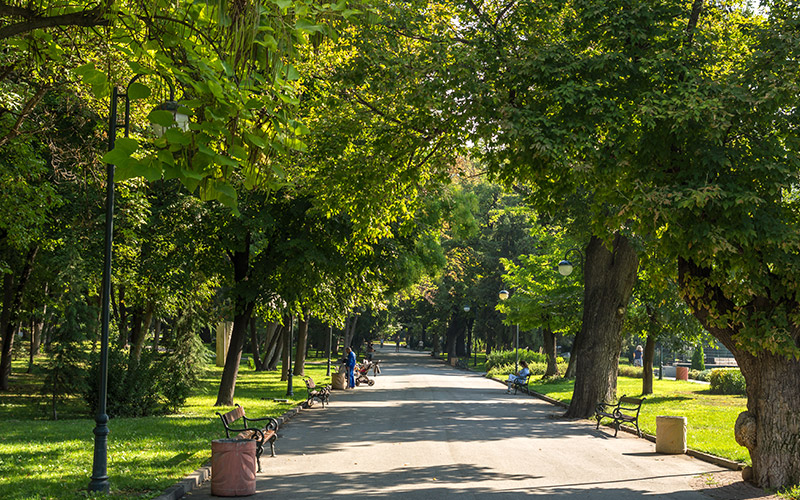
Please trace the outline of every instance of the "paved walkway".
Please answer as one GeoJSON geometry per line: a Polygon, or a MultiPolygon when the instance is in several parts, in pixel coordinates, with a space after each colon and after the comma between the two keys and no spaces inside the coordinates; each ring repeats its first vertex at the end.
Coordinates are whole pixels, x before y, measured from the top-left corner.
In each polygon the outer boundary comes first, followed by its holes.
{"type": "MultiPolygon", "coordinates": [[[[348,496],[401,499],[560,497],[621,500],[656,496],[660,499],[709,500],[707,496],[693,489],[689,483],[700,474],[722,471],[717,467],[684,455],[670,456],[654,454],[654,444],[622,432],[617,439],[608,428],[596,431],[590,421],[573,421],[554,418],[564,411],[526,395],[506,395],[503,386],[494,381],[450,368],[424,354],[403,349],[397,354],[391,346],[375,354],[382,362],[383,371],[373,387],[362,386],[350,391],[334,391],[329,408],[317,405],[293,418],[279,433],[275,458],[262,457],[263,473],[257,476],[257,494],[249,498],[302,499],[337,498],[348,496]]],[[[209,482],[184,498],[191,500],[211,499],[209,482]]]]}

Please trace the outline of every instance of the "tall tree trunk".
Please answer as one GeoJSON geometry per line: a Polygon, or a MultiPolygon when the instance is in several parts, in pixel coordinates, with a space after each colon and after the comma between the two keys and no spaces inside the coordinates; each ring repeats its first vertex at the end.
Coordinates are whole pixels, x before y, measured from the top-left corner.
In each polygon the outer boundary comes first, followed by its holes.
{"type": "Polygon", "coordinates": [[[129,336],[128,323],[128,309],[125,304],[125,285],[119,286],[118,301],[119,305],[118,306],[119,311],[118,318],[118,329],[119,333],[118,340],[118,346],[123,349],[128,343],[129,336]]]}
{"type": "Polygon", "coordinates": [[[5,275],[3,285],[3,310],[0,316],[0,331],[3,335],[2,355],[0,359],[0,391],[7,391],[9,387],[9,381],[11,372],[12,352],[14,333],[17,329],[17,325],[20,306],[22,301],[24,288],[30,277],[39,246],[35,244],[27,253],[18,278],[9,273],[5,275]]]}
{"type": "MultiPolygon", "coordinates": [[[[246,297],[242,291],[235,291],[235,309],[234,322],[228,350],[215,406],[233,406],[233,401],[237,376],[243,348],[247,337],[247,329],[255,304],[254,300],[246,297]]],[[[234,272],[234,282],[236,287],[241,287],[250,275],[250,234],[248,233],[245,238],[243,248],[230,254],[234,272]]]]}
{"type": "Polygon", "coordinates": [[[643,358],[643,376],[642,395],[653,394],[653,366],[655,350],[655,344],[654,335],[650,334],[647,337],[644,349],[643,358]]]}
{"type": "MultiPolygon", "coordinates": [[[[34,363],[34,359],[38,354],[41,344],[44,327],[44,323],[47,313],[47,305],[46,302],[42,308],[42,315],[34,320],[31,330],[31,343],[29,353],[29,365],[26,373],[32,373],[34,363]]],[[[47,297],[48,285],[45,283],[44,295],[47,297]]]]}
{"type": "Polygon", "coordinates": [[[141,358],[141,354],[143,349],[147,334],[149,330],[155,307],[155,302],[149,301],[143,311],[139,308],[135,310],[131,335],[130,359],[132,360],[131,366],[137,365],[141,358]]]}
{"type": "Polygon", "coordinates": [[[290,361],[290,355],[292,347],[291,339],[292,335],[292,327],[293,319],[290,315],[288,326],[282,342],[283,346],[281,374],[281,381],[288,381],[288,379],[291,369],[289,365],[290,361]]]}
{"type": "Polygon", "coordinates": [[[261,358],[258,338],[257,333],[256,323],[257,321],[255,316],[251,318],[249,326],[250,328],[250,335],[251,351],[253,358],[256,371],[260,371],[261,367],[261,358]]]}
{"type": "Polygon", "coordinates": [[[547,367],[543,378],[554,377],[559,377],[560,375],[556,360],[556,336],[548,325],[542,329],[543,340],[544,344],[544,349],[547,359],[547,367]]]}
{"type": "Polygon", "coordinates": [[[153,352],[157,354],[159,345],[162,326],[162,319],[160,318],[155,322],[153,341],[153,352]]]}
{"type": "MultiPolygon", "coordinates": [[[[762,350],[755,356],[739,346],[734,339],[742,328],[758,324],[762,315],[769,314],[775,305],[766,299],[763,304],[755,301],[743,312],[718,288],[707,284],[712,270],[679,258],[679,282],[686,301],[692,309],[694,315],[711,334],[733,353],[746,382],[747,410],[738,416],[735,426],[735,436],[738,443],[748,449],[753,465],[753,480],[759,487],[775,489],[800,483],[800,390],[800,361],[784,357],[762,350]],[[741,318],[741,322],[726,322],[723,328],[715,318],[728,316],[741,318]]],[[[794,324],[794,338],[800,337],[799,327],[794,324]]]]}
{"type": "Polygon", "coordinates": [[[294,367],[293,374],[299,376],[304,376],[304,365],[306,357],[306,351],[308,336],[308,329],[310,317],[308,311],[304,311],[304,315],[303,320],[298,323],[298,333],[296,355],[294,362],[294,367]]]}
{"type": "Polygon", "coordinates": [[[277,368],[279,363],[283,356],[284,346],[284,338],[287,334],[289,328],[283,327],[281,324],[276,330],[273,341],[273,347],[271,348],[271,352],[268,364],[266,366],[267,371],[275,371],[277,368]]]}
{"type": "Polygon", "coordinates": [[[267,325],[266,332],[266,336],[264,344],[264,352],[261,360],[259,360],[257,367],[257,371],[269,370],[270,362],[275,351],[280,334],[280,323],[276,322],[272,322],[267,325]]]}
{"type": "Polygon", "coordinates": [[[626,237],[620,234],[615,234],[611,252],[599,238],[593,236],[586,248],[584,303],[583,321],[580,334],[582,338],[577,350],[576,379],[571,403],[565,415],[571,418],[587,418],[593,415],[597,402],[615,400],[618,365],[618,358],[621,347],[621,332],[627,307],[635,281],[638,265],[637,254],[626,237]]]}
{"type": "MultiPolygon", "coordinates": [[[[352,343],[355,333],[357,323],[360,315],[356,313],[352,315],[352,319],[348,318],[349,320],[348,324],[349,328],[345,330],[345,338],[344,347],[349,347],[353,348],[352,343]]],[[[353,349],[354,351],[357,349],[353,349]]]]}

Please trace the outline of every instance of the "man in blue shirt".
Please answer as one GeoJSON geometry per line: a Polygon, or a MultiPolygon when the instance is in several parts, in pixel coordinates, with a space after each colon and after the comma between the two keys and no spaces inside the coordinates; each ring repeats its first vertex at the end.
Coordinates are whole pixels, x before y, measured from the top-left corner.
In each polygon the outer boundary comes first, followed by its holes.
{"type": "Polygon", "coordinates": [[[355,388],[355,381],[354,370],[356,363],[356,356],[350,347],[347,347],[345,351],[346,360],[346,364],[348,371],[348,388],[355,388]]]}

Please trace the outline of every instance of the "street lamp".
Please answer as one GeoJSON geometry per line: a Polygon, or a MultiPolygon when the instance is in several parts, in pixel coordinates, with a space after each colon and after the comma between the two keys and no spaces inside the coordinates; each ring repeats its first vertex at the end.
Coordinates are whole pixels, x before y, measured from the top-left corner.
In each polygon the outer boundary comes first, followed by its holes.
{"type": "MultiPolygon", "coordinates": [[[[516,326],[515,347],[515,374],[518,370],[519,358],[519,325],[517,322],[516,326]]],[[[502,301],[508,299],[510,294],[507,290],[504,289],[499,292],[498,296],[502,301]]]]}
{"type": "Polygon", "coordinates": [[[561,275],[565,276],[569,276],[572,272],[574,268],[573,263],[568,260],[569,253],[575,252],[579,255],[581,264],[583,261],[583,255],[581,251],[576,247],[567,250],[564,257],[558,264],[558,271],[561,275]]]}
{"type": "MultiPolygon", "coordinates": [[[[104,263],[101,290],[101,335],[100,368],[98,384],[98,408],[95,420],[96,425],[93,431],[95,436],[92,477],[88,486],[88,491],[109,493],[109,478],[107,472],[107,453],[108,435],[107,392],[110,309],[114,201],[115,187],[114,182],[115,164],[107,163],[104,263]]],[[[110,102],[108,136],[108,151],[113,151],[116,142],[118,123],[118,101],[124,99],[124,120],[123,125],[124,137],[128,138],[130,131],[130,102],[129,93],[131,85],[144,75],[139,74],[133,77],[121,95],[117,86],[113,88],[110,102]]],[[[174,100],[174,87],[171,81],[165,79],[170,91],[168,105],[172,108],[175,121],[182,127],[188,123],[188,117],[178,113],[178,107],[174,100]]],[[[163,129],[157,132],[164,133],[163,129]]]]}
{"type": "Polygon", "coordinates": [[[288,353],[287,378],[287,396],[293,396],[293,386],[292,363],[292,356],[293,336],[294,314],[290,315],[290,321],[289,342],[287,347],[288,353]]]}
{"type": "Polygon", "coordinates": [[[464,305],[463,308],[466,317],[465,338],[467,361],[471,354],[471,342],[469,326],[469,319],[468,314],[470,310],[470,305],[464,305]]]}

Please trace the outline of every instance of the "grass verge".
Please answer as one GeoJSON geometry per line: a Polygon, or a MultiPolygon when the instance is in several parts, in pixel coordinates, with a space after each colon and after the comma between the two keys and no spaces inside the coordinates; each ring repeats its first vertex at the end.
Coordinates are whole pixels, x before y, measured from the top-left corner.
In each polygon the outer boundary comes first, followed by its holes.
{"type": "MultiPolygon", "coordinates": [[[[53,421],[43,407],[36,388],[40,383],[36,375],[23,374],[28,365],[15,363],[11,383],[14,391],[0,395],[0,420],[4,429],[0,436],[0,499],[9,500],[86,499],[86,489],[92,473],[95,419],[75,416],[87,412],[79,400],[70,401],[59,414],[72,416],[53,421]]],[[[135,418],[112,418],[109,423],[108,462],[112,499],[151,499],[210,460],[210,441],[225,436],[222,426],[215,412],[224,410],[214,406],[222,371],[221,367],[209,367],[204,373],[201,386],[177,415],[135,418]]],[[[287,381],[280,381],[280,372],[257,372],[242,365],[236,384],[235,402],[246,408],[247,414],[254,417],[269,416],[276,417],[305,400],[305,387],[301,376],[293,377],[294,395],[287,403],[273,402],[273,398],[286,398],[287,381]]],[[[329,384],[325,364],[307,364],[304,372],[320,384],[329,384]]]]}

